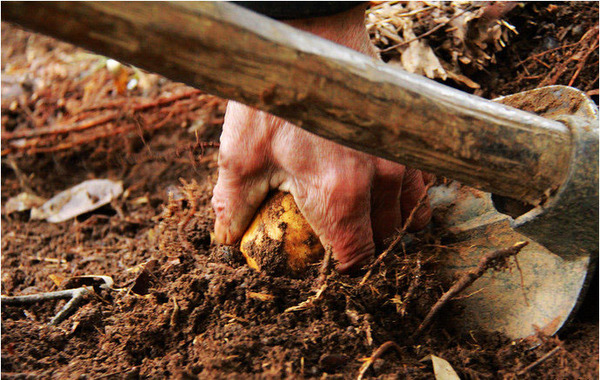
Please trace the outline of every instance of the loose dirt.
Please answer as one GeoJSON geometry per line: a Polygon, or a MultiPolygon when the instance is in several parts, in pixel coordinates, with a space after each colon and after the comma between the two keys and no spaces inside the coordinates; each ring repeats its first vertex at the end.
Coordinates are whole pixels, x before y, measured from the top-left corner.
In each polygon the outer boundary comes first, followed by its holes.
{"type": "MultiPolygon", "coordinates": [[[[365,375],[380,378],[433,378],[431,362],[420,361],[430,353],[448,360],[461,378],[550,378],[581,379],[598,378],[598,309],[597,276],[575,322],[558,337],[539,336],[542,342],[537,348],[496,335],[460,335],[437,322],[414,343],[408,339],[446,287],[435,275],[436,260],[450,250],[432,229],[411,236],[388,256],[363,286],[358,286],[363,274],[346,275],[322,273],[320,262],[310,267],[302,277],[269,274],[252,271],[237,248],[214,245],[211,235],[214,215],[209,202],[216,177],[218,142],[225,101],[125,66],[115,73],[107,69],[105,60],[54,40],[2,23],[2,295],[31,294],[73,287],[74,275],[110,275],[115,281],[114,289],[101,289],[96,282],[87,284],[94,289],[74,314],[55,327],[47,324],[66,301],[53,301],[22,307],[2,305],[2,376],[8,379],[67,378],[275,378],[354,378],[367,357],[388,340],[400,345],[401,353],[389,350],[373,363],[365,375]],[[125,193],[109,206],[60,224],[30,219],[27,213],[4,214],[5,201],[25,190],[47,198],[90,177],[123,180],[125,193]]],[[[524,66],[519,63],[550,48],[545,41],[554,37],[559,48],[543,56],[568,57],[578,46],[560,47],[581,41],[587,30],[597,26],[598,3],[535,3],[519,9],[511,21],[520,31],[502,61],[477,78],[486,97],[537,87],[539,83],[521,76],[539,76],[541,81],[549,75],[544,64],[524,66]],[[562,30],[563,23],[572,25],[567,33],[562,30]]],[[[598,100],[597,47],[573,82],[598,100]]],[[[570,60],[568,70],[557,76],[556,84],[569,84],[577,69],[577,62],[570,60]]]]}

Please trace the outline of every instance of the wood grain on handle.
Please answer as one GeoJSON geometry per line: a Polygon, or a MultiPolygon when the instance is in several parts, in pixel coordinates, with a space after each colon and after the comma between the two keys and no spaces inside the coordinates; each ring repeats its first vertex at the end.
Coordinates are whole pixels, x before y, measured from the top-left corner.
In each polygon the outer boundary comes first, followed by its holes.
{"type": "Polygon", "coordinates": [[[1,19],[13,22],[190,85],[219,96],[241,102],[284,118],[313,133],[361,151],[452,178],[480,189],[535,204],[559,187],[566,175],[570,156],[570,138],[567,128],[562,124],[469,95],[384,64],[364,55],[225,2],[174,3],[150,2],[3,2],[1,19]]]}

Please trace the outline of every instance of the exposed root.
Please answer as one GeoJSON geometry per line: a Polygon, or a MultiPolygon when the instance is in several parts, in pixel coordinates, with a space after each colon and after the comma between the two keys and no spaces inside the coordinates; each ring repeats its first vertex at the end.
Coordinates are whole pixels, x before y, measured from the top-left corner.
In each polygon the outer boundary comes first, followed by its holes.
{"type": "Polygon", "coordinates": [[[315,295],[310,297],[306,300],[295,306],[287,308],[284,312],[285,313],[302,311],[310,308],[314,306],[316,301],[322,296],[323,292],[327,289],[328,285],[328,283],[324,283],[318,290],[316,294],[315,295]]]}
{"type": "MultiPolygon", "coordinates": [[[[59,299],[70,299],[50,321],[49,325],[55,326],[59,324],[77,309],[86,295],[93,291],[91,287],[83,286],[78,288],[21,296],[2,296],[0,301],[4,304],[17,306],[59,299]]],[[[111,289],[114,283],[111,277],[107,276],[77,276],[80,278],[99,278],[105,283],[101,285],[101,288],[111,289]]]]}
{"type": "Polygon", "coordinates": [[[315,295],[310,297],[306,300],[295,306],[287,308],[283,313],[302,311],[310,308],[314,306],[316,301],[322,296],[323,292],[327,289],[329,276],[331,269],[333,260],[332,257],[332,250],[330,246],[325,249],[325,255],[321,266],[319,275],[315,283],[315,287],[317,288],[315,295]]]}
{"type": "Polygon", "coordinates": [[[518,370],[516,374],[519,376],[521,376],[528,372],[532,369],[536,367],[551,357],[555,354],[560,350],[563,348],[560,346],[558,346],[548,352],[537,360],[524,368],[520,370],[518,370]]]}
{"type": "Polygon", "coordinates": [[[321,267],[319,273],[319,275],[315,283],[315,288],[320,288],[326,282],[329,275],[331,271],[333,261],[332,256],[332,248],[328,246],[325,250],[325,252],[321,267]]]}
{"type": "Polygon", "coordinates": [[[363,379],[366,373],[373,363],[383,355],[389,348],[394,348],[401,356],[402,352],[402,348],[399,345],[392,341],[387,341],[374,351],[372,355],[368,358],[365,361],[359,369],[359,373],[357,377],[357,380],[363,379]]]}
{"type": "MultiPolygon", "coordinates": [[[[3,145],[2,156],[12,153],[22,153],[29,154],[58,152],[89,144],[96,141],[129,134],[137,129],[143,140],[143,134],[168,126],[179,125],[184,126],[190,120],[201,125],[222,124],[221,109],[225,104],[223,100],[204,94],[200,90],[187,88],[148,102],[146,97],[126,96],[96,105],[93,100],[78,97],[78,93],[82,91],[87,94],[102,94],[111,90],[113,85],[106,77],[104,81],[89,83],[74,81],[70,83],[71,89],[65,92],[56,101],[48,100],[47,104],[56,103],[55,107],[34,107],[35,113],[30,109],[34,100],[48,94],[41,94],[41,89],[33,94],[29,99],[14,101],[11,110],[28,120],[29,128],[19,127],[13,131],[3,129],[1,138],[3,145]]],[[[61,91],[50,91],[51,99],[61,95],[61,91]]],[[[3,103],[3,114],[8,106],[3,103]]],[[[48,77],[47,83],[53,83],[52,79],[48,77]]]]}
{"type": "Polygon", "coordinates": [[[417,213],[423,207],[427,205],[428,197],[428,190],[433,186],[434,182],[433,180],[426,185],[424,193],[419,200],[416,206],[414,207],[406,221],[402,229],[396,237],[384,252],[380,255],[377,258],[370,266],[367,272],[359,284],[361,286],[365,284],[372,274],[375,267],[379,265],[397,246],[406,233],[407,228],[411,225],[417,213]]]}
{"type": "Polygon", "coordinates": [[[488,269],[497,268],[503,265],[509,257],[518,254],[529,242],[519,242],[509,248],[500,249],[489,253],[485,255],[481,258],[477,267],[463,274],[446,293],[444,293],[436,303],[432,307],[421,324],[411,338],[416,339],[431,323],[440,310],[452,299],[468,287],[485,273],[488,269]]]}

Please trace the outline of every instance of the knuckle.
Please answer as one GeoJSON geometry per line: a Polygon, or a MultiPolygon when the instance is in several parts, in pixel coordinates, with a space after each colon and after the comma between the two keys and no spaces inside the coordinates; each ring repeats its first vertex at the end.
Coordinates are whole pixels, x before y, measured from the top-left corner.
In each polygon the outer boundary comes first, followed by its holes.
{"type": "Polygon", "coordinates": [[[377,180],[383,184],[391,186],[393,185],[397,186],[401,185],[408,169],[402,165],[390,161],[379,159],[376,166],[376,174],[377,180]]]}
{"type": "Polygon", "coordinates": [[[407,169],[404,175],[403,181],[403,185],[407,187],[407,188],[411,188],[415,187],[420,184],[421,181],[422,183],[422,175],[420,171],[416,169],[411,168],[407,168],[407,169]]]}
{"type": "Polygon", "coordinates": [[[218,192],[216,187],[214,193],[213,191],[213,196],[211,199],[211,204],[217,218],[219,219],[223,219],[226,215],[227,204],[225,199],[221,196],[221,192],[218,192]]]}

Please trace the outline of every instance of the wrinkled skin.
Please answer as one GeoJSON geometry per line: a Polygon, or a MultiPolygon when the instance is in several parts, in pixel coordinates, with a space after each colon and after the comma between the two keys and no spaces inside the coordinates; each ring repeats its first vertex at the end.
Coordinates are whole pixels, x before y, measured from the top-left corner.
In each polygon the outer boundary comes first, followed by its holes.
{"type": "MultiPolygon", "coordinates": [[[[380,245],[400,227],[425,191],[422,172],[347,148],[311,134],[279,118],[235,102],[229,102],[226,112],[219,155],[219,177],[214,189],[212,202],[216,213],[215,236],[220,243],[234,244],[241,238],[256,211],[271,189],[278,189],[291,192],[302,213],[318,235],[324,246],[331,246],[338,263],[337,269],[343,272],[357,267],[374,254],[376,245],[380,245]]],[[[372,56],[376,57],[364,26],[364,8],[360,6],[336,16],[288,21],[291,25],[308,31],[372,56]]],[[[429,222],[431,211],[426,206],[418,212],[410,227],[414,230],[423,228],[429,222]]]]}

